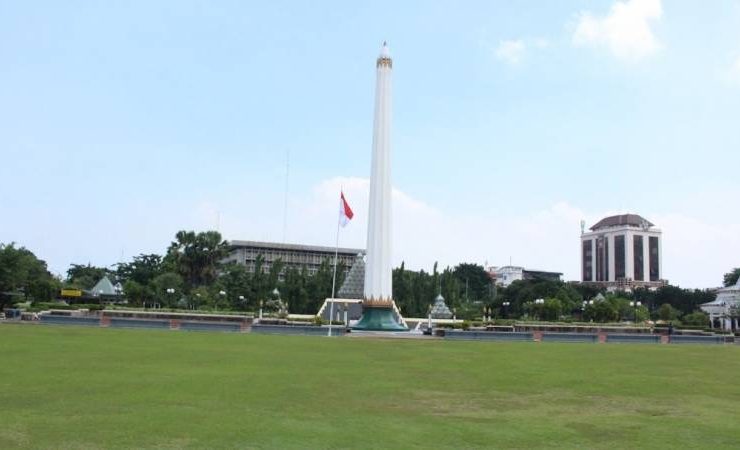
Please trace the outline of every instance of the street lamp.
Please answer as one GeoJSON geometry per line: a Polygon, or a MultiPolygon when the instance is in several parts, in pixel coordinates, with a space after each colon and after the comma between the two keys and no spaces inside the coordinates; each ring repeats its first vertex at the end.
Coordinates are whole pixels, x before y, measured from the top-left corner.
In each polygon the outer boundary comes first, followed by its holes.
{"type": "Polygon", "coordinates": [[[175,289],[173,288],[168,288],[167,287],[166,292],[168,294],[170,305],[172,302],[172,297],[175,293],[175,289]]]}
{"type": "Polygon", "coordinates": [[[502,304],[504,311],[504,317],[508,319],[508,312],[507,312],[509,305],[510,307],[510,302],[508,301],[506,301],[502,303],[502,304]]]}
{"type": "MultiPolygon", "coordinates": [[[[222,291],[219,291],[219,295],[221,299],[225,299],[226,295],[226,292],[224,290],[220,290],[222,291]]],[[[217,309],[217,303],[216,305],[216,311],[217,309]]]]}
{"type": "Polygon", "coordinates": [[[432,326],[432,304],[428,305],[428,312],[427,310],[428,316],[428,329],[430,332],[431,334],[432,326]]]}
{"type": "Polygon", "coordinates": [[[636,325],[637,321],[637,309],[640,305],[641,307],[641,302],[637,301],[630,301],[630,306],[633,306],[634,308],[634,322],[636,325]]]}

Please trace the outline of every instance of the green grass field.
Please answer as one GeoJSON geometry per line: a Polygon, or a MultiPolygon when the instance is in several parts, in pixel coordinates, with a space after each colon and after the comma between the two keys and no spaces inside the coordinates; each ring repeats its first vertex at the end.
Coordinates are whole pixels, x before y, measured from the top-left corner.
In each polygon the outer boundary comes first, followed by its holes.
{"type": "Polygon", "coordinates": [[[378,339],[277,336],[18,325],[0,324],[0,448],[206,448],[486,448],[740,448],[740,347],[728,346],[456,342],[378,339]]]}

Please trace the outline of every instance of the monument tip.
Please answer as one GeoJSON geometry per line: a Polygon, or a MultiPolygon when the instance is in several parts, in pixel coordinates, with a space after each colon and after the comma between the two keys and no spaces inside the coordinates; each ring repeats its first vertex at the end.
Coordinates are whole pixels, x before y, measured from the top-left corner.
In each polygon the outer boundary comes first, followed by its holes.
{"type": "Polygon", "coordinates": [[[388,46],[386,41],[383,41],[383,44],[381,48],[380,56],[383,57],[389,57],[389,51],[388,46]]]}

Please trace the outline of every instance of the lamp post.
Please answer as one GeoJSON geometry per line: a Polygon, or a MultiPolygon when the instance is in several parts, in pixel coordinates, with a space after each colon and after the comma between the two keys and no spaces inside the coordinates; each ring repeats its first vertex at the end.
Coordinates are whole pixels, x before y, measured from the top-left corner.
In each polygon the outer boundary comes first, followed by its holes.
{"type": "Polygon", "coordinates": [[[506,301],[502,303],[503,309],[504,318],[508,319],[508,307],[510,306],[510,302],[508,301],[506,301]]]}
{"type": "Polygon", "coordinates": [[[630,307],[631,305],[634,309],[634,322],[636,325],[637,321],[637,309],[640,305],[641,307],[641,302],[637,301],[630,301],[630,307]]]}
{"type": "MultiPolygon", "coordinates": [[[[544,303],[544,299],[540,298],[534,300],[535,305],[543,305],[544,303]]],[[[537,312],[537,319],[535,320],[540,320],[540,316],[541,316],[540,312],[540,308],[535,308],[535,309],[537,312]]]]}
{"type": "Polygon", "coordinates": [[[432,304],[428,305],[428,329],[431,333],[432,328],[432,304]]]}
{"type": "MultiPolygon", "coordinates": [[[[226,295],[226,292],[224,290],[220,290],[222,291],[219,291],[219,298],[224,299],[225,299],[226,295]]],[[[218,301],[216,305],[215,306],[216,311],[218,306],[218,301]]]]}
{"type": "Polygon", "coordinates": [[[246,309],[246,305],[245,298],[243,295],[239,295],[239,299],[240,303],[241,306],[246,309]]]}
{"type": "Polygon", "coordinates": [[[170,305],[172,302],[172,298],[175,293],[175,289],[173,288],[168,288],[167,287],[166,292],[168,294],[168,298],[170,305]]]}

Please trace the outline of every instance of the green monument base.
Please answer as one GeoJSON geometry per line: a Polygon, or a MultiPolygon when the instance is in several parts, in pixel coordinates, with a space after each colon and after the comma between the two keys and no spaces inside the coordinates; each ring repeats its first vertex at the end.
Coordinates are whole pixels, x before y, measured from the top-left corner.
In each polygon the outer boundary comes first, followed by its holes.
{"type": "Polygon", "coordinates": [[[365,307],[361,318],[352,329],[354,330],[377,331],[408,331],[408,328],[398,323],[391,307],[365,307]]]}

